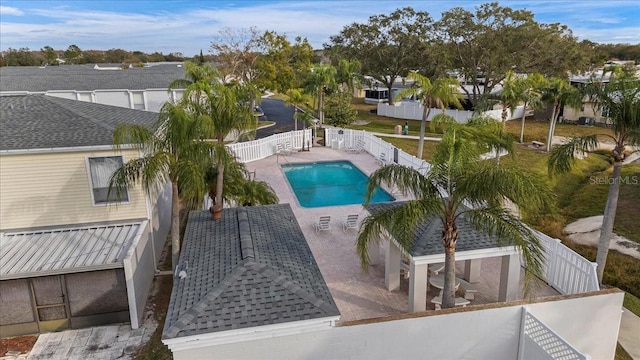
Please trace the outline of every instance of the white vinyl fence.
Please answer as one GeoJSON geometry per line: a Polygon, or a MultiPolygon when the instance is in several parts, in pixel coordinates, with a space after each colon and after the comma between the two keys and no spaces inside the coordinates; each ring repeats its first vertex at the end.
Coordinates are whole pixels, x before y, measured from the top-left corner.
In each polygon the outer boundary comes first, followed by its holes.
{"type": "Polygon", "coordinates": [[[518,358],[520,360],[530,359],[541,360],[589,360],[590,356],[581,353],[545,324],[530,313],[527,308],[523,308],[523,318],[521,324],[520,344],[518,358]]]}
{"type": "Polygon", "coordinates": [[[303,148],[303,141],[305,149],[312,146],[313,141],[312,136],[312,128],[307,129],[276,134],[261,139],[245,142],[230,144],[226,147],[235,154],[240,162],[245,163],[262,159],[275,154],[277,145],[289,143],[294,150],[299,150],[303,148]]]}
{"type": "MultiPolygon", "coordinates": [[[[547,261],[543,265],[547,283],[563,294],[570,294],[581,293],[600,290],[595,268],[596,264],[589,261],[564,245],[557,239],[552,238],[538,231],[533,231],[544,247],[547,261]]],[[[355,147],[359,139],[364,142],[364,150],[376,158],[382,153],[388,154],[391,160],[395,163],[413,168],[425,175],[431,167],[429,163],[403,151],[367,132],[347,129],[327,128],[325,132],[325,143],[330,144],[335,140],[343,144],[345,148],[355,147]]]]}
{"type": "MultiPolygon", "coordinates": [[[[382,103],[378,104],[377,113],[378,115],[396,118],[414,120],[422,120],[423,112],[423,107],[419,102],[409,101],[405,101],[401,102],[398,102],[393,105],[382,103]]],[[[474,112],[465,110],[446,109],[445,114],[452,117],[459,123],[466,123],[470,118],[474,116],[474,112]]],[[[518,106],[513,113],[508,108],[508,114],[507,119],[520,119],[524,110],[524,106],[518,106]]],[[[482,114],[497,120],[501,120],[502,113],[501,109],[482,112],[482,114]]],[[[432,120],[434,116],[442,113],[442,110],[438,108],[432,108],[429,114],[428,121],[432,120]]]]}
{"type": "Polygon", "coordinates": [[[589,261],[574,251],[562,244],[559,239],[552,238],[540,232],[534,231],[537,237],[545,248],[546,256],[546,260],[544,267],[547,282],[551,286],[563,294],[573,294],[600,290],[596,270],[597,264],[589,261]]]}

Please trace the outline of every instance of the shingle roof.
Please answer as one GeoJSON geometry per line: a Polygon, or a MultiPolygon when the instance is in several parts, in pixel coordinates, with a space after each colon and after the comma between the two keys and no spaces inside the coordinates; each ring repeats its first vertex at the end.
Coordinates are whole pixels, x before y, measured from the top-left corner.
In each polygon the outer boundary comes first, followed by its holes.
{"type": "MultiPolygon", "coordinates": [[[[442,223],[438,218],[434,216],[421,223],[415,230],[415,240],[410,252],[412,257],[440,254],[444,254],[444,248],[441,241],[441,236],[443,227],[442,223]]],[[[496,239],[474,229],[471,223],[467,221],[464,218],[460,217],[455,221],[458,228],[458,237],[456,247],[456,252],[495,248],[500,247],[496,239]]],[[[386,203],[377,203],[368,205],[367,209],[372,213],[386,210],[401,205],[405,202],[388,202],[386,203]]]]}
{"type": "Polygon", "coordinates": [[[119,89],[140,90],[158,88],[166,88],[173,80],[184,78],[184,68],[174,64],[165,64],[146,67],[135,67],[123,70],[97,70],[93,68],[94,64],[88,65],[73,65],[38,67],[28,67],[10,66],[0,67],[0,91],[22,91],[41,92],[53,90],[67,90],[88,91],[104,89],[119,89]]]}
{"type": "Polygon", "coordinates": [[[32,230],[4,233],[0,234],[0,279],[11,279],[20,278],[113,268],[122,268],[124,259],[137,234],[143,229],[143,222],[117,224],[32,230]]]}
{"type": "Polygon", "coordinates": [[[0,150],[17,150],[85,146],[109,145],[113,144],[113,132],[120,124],[136,124],[151,128],[157,124],[158,114],[139,110],[65,99],[41,95],[24,95],[22,96],[0,96],[0,150]]]}
{"type": "Polygon", "coordinates": [[[339,312],[289,205],[280,205],[225,209],[221,220],[213,221],[208,211],[190,212],[178,270],[186,270],[187,278],[175,280],[162,338],[165,339],[309,319],[338,316],[339,312]]]}

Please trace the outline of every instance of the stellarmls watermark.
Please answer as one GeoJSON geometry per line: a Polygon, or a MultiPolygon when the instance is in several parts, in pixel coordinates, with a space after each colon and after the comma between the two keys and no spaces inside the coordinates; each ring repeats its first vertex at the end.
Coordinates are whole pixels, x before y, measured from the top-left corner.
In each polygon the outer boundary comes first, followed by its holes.
{"type": "Polygon", "coordinates": [[[603,177],[591,176],[589,180],[591,184],[602,185],[611,185],[616,183],[630,185],[640,185],[640,176],[636,175],[630,176],[622,176],[619,178],[615,178],[608,176],[603,177]]]}

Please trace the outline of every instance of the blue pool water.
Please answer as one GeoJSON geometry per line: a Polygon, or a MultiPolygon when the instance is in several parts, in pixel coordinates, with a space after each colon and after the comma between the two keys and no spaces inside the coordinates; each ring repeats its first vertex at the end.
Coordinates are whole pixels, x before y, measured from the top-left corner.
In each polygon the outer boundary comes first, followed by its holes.
{"type": "MultiPolygon", "coordinates": [[[[356,204],[360,204],[364,202],[368,178],[364,173],[349,161],[335,161],[313,163],[291,164],[282,165],[285,174],[299,202],[302,207],[317,207],[356,204]]],[[[378,187],[375,191],[371,200],[372,203],[386,202],[395,200],[389,193],[378,187]]]]}

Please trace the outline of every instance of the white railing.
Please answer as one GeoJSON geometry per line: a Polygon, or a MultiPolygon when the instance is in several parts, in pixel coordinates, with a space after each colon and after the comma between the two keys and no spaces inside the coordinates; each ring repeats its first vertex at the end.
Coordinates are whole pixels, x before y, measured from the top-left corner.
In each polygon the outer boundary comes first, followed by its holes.
{"type": "Polygon", "coordinates": [[[298,150],[303,149],[303,139],[305,148],[312,147],[313,140],[312,137],[312,131],[309,127],[309,129],[294,131],[272,135],[261,139],[245,142],[230,144],[226,147],[235,154],[240,162],[245,163],[262,159],[275,154],[277,145],[282,144],[289,143],[293,149],[298,150]]]}
{"type": "Polygon", "coordinates": [[[329,128],[325,128],[325,144],[332,144],[334,139],[341,143],[347,148],[353,148],[357,145],[358,141],[364,142],[364,150],[375,158],[379,158],[381,153],[385,153],[388,157],[392,161],[401,165],[408,166],[418,170],[425,175],[431,165],[425,161],[407,153],[391,144],[365,131],[359,130],[329,128]]]}
{"type": "MultiPolygon", "coordinates": [[[[589,261],[564,245],[557,239],[552,238],[540,232],[534,230],[534,233],[544,247],[547,261],[543,265],[543,272],[549,285],[563,294],[570,294],[599,291],[599,284],[595,268],[596,264],[589,261]]],[[[392,145],[365,131],[352,130],[348,129],[326,128],[325,133],[326,144],[330,144],[335,139],[341,141],[347,148],[355,146],[359,140],[364,141],[366,151],[377,159],[381,153],[386,153],[393,162],[416,169],[423,174],[427,173],[431,165],[427,162],[396,148],[392,145]]]]}
{"type": "Polygon", "coordinates": [[[563,294],[570,294],[581,293],[600,290],[596,269],[597,264],[586,259],[561,243],[559,239],[552,238],[538,231],[533,231],[544,247],[547,261],[544,264],[544,272],[548,284],[563,294]]]}
{"type": "Polygon", "coordinates": [[[580,352],[542,322],[530,313],[524,307],[523,310],[518,359],[527,360],[531,359],[538,360],[589,360],[590,356],[580,352]]]}

